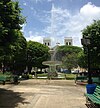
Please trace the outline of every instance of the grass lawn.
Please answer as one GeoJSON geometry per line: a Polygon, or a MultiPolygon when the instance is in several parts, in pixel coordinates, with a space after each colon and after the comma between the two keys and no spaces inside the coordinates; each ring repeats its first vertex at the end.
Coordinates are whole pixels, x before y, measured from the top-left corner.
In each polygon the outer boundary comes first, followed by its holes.
{"type": "Polygon", "coordinates": [[[37,74],[38,77],[47,77],[48,73],[44,73],[42,74],[37,74]]]}
{"type": "MultiPolygon", "coordinates": [[[[59,76],[64,77],[65,80],[65,75],[66,75],[66,79],[69,80],[74,80],[76,76],[75,74],[66,74],[63,73],[59,76]]],[[[49,73],[45,73],[41,74],[37,74],[38,77],[47,77],[47,74],[49,73]]],[[[62,79],[63,79],[63,78],[62,77],[62,79]]]]}
{"type": "Polygon", "coordinates": [[[76,74],[66,74],[66,79],[70,80],[74,80],[76,78],[76,74]]]}

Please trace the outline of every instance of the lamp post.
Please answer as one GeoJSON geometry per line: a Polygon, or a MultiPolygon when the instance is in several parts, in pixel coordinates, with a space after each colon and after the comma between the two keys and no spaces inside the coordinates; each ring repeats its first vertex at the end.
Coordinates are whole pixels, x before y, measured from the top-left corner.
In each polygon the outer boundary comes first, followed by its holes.
{"type": "Polygon", "coordinates": [[[90,39],[88,38],[85,38],[81,39],[82,46],[83,45],[87,47],[87,52],[88,56],[87,54],[88,66],[88,84],[92,84],[92,81],[90,68],[90,48],[89,50],[90,43],[90,39]]]}

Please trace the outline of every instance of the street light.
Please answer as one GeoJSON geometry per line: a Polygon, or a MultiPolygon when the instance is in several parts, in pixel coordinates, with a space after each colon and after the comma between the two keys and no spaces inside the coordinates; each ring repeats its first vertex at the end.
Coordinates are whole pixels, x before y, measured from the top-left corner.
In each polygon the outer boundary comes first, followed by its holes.
{"type": "Polygon", "coordinates": [[[89,50],[90,43],[90,39],[88,38],[84,38],[82,39],[81,40],[81,44],[87,47],[87,51],[88,55],[87,57],[88,63],[88,84],[92,84],[92,81],[90,68],[90,48],[89,50]]]}

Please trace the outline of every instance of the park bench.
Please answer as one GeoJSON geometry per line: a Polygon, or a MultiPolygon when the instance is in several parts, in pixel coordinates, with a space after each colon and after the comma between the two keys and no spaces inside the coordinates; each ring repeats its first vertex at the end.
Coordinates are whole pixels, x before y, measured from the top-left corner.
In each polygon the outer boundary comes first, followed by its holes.
{"type": "Polygon", "coordinates": [[[6,77],[4,76],[0,76],[0,81],[4,83],[2,84],[5,85],[6,77]]]}
{"type": "Polygon", "coordinates": [[[6,81],[9,82],[16,84],[18,84],[18,76],[16,75],[6,75],[5,78],[6,76],[6,81]]]}
{"type": "Polygon", "coordinates": [[[75,84],[77,81],[81,81],[82,82],[86,80],[87,82],[87,76],[77,76],[75,79],[75,84]]]}
{"type": "Polygon", "coordinates": [[[95,83],[100,84],[100,77],[92,77],[93,83],[95,83]]]}
{"type": "Polygon", "coordinates": [[[86,94],[88,93],[85,94],[86,98],[86,106],[89,108],[100,108],[100,86],[98,86],[100,85],[96,86],[96,88],[93,94],[86,94]]]}
{"type": "Polygon", "coordinates": [[[13,75],[9,73],[4,73],[6,74],[1,74],[0,77],[0,82],[4,83],[3,84],[4,86],[6,82],[15,83],[13,84],[18,84],[18,76],[17,75],[13,75]]]}

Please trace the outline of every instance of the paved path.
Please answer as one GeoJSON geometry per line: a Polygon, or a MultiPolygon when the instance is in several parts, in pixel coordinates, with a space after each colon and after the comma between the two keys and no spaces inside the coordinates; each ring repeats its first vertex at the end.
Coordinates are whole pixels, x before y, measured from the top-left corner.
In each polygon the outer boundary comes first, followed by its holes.
{"type": "Polygon", "coordinates": [[[38,80],[30,79],[32,80],[27,80],[21,81],[18,85],[8,84],[4,85],[0,84],[0,108],[86,108],[85,103],[85,96],[84,98],[85,87],[83,86],[75,85],[74,81],[64,80],[38,80]]]}

